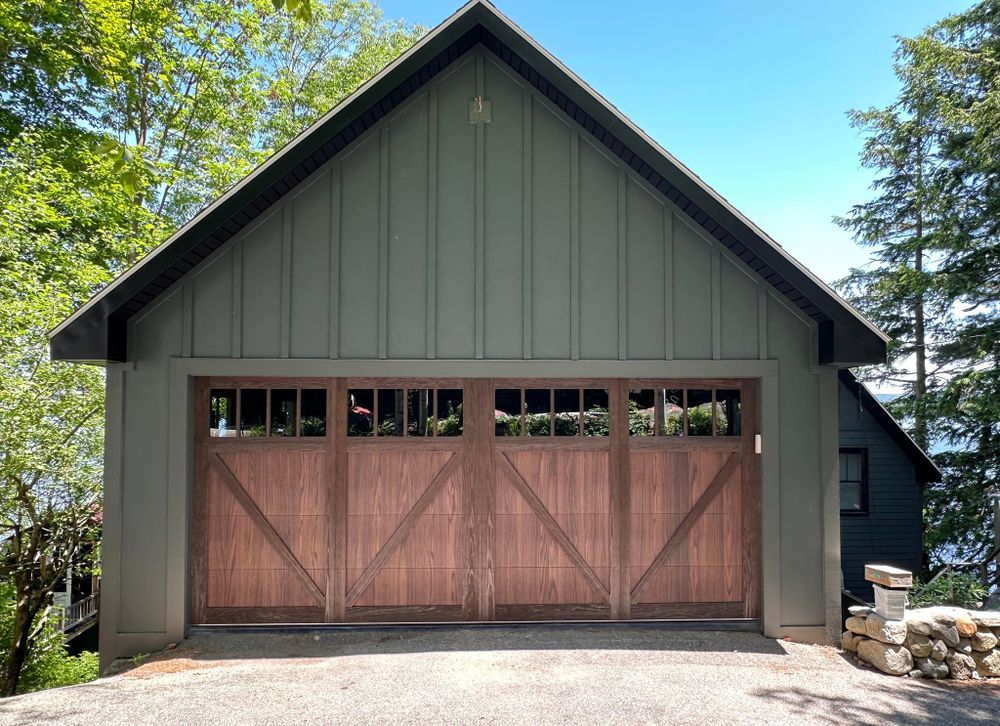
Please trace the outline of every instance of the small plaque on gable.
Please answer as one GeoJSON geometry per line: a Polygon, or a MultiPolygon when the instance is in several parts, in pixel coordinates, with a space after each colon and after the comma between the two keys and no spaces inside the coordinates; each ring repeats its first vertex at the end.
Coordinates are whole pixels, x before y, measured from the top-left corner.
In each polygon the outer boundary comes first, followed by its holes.
{"type": "Polygon", "coordinates": [[[913,587],[912,572],[886,565],[865,565],[865,580],[893,589],[913,587]]]}
{"type": "Polygon", "coordinates": [[[469,124],[487,123],[491,123],[492,119],[492,104],[490,100],[479,97],[469,100],[469,124]]]}

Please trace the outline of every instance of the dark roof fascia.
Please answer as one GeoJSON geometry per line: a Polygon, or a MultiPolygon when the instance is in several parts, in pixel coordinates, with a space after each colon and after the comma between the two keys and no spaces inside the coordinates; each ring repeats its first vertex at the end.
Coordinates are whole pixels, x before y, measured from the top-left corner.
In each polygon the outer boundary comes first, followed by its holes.
{"type": "Polygon", "coordinates": [[[113,331],[103,331],[104,343],[87,340],[101,328],[101,321],[128,318],[294,186],[479,41],[669,199],[819,324],[819,363],[842,366],[885,361],[886,337],[697,177],[488,3],[473,0],[359,90],[208,208],[53,331],[50,343],[53,359],[92,360],[95,347],[106,350],[107,360],[124,360],[124,344],[113,331]]]}
{"type": "Polygon", "coordinates": [[[863,408],[867,410],[893,440],[900,447],[915,466],[917,477],[920,483],[939,482],[943,480],[943,473],[925,451],[915,442],[886,408],[849,369],[838,370],[839,379],[860,402],[863,408]]]}

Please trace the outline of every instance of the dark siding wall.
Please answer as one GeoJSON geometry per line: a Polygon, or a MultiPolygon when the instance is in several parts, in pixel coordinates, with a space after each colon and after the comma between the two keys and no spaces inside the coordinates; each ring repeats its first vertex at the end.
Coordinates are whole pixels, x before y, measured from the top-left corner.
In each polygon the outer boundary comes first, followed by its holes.
{"type": "Polygon", "coordinates": [[[922,538],[921,533],[922,501],[921,486],[916,482],[914,465],[904,452],[890,437],[868,411],[860,410],[858,400],[844,384],[839,383],[839,426],[841,447],[862,447],[868,449],[869,513],[865,515],[841,515],[842,569],[845,589],[865,599],[873,599],[872,587],[864,579],[864,564],[877,562],[902,567],[919,573],[921,566],[922,538]]]}

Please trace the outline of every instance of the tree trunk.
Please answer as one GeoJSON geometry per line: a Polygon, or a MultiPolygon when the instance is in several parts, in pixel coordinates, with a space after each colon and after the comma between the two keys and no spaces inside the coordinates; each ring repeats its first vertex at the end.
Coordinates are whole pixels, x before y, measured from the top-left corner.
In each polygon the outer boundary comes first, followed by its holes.
{"type": "MultiPolygon", "coordinates": [[[[914,338],[915,360],[914,401],[914,438],[917,444],[924,450],[928,449],[929,441],[928,423],[924,406],[927,389],[926,349],[924,307],[925,292],[921,289],[916,298],[914,305],[914,338]]],[[[914,270],[920,275],[923,271],[923,247],[918,247],[915,253],[914,270]]],[[[917,231],[918,239],[922,238],[922,219],[918,218],[917,231]]]]}
{"type": "Polygon", "coordinates": [[[0,674],[0,697],[6,697],[16,695],[20,677],[29,653],[29,641],[32,625],[40,609],[39,605],[31,601],[31,597],[20,592],[15,607],[14,620],[10,643],[10,648],[4,661],[2,674],[0,674]]]}

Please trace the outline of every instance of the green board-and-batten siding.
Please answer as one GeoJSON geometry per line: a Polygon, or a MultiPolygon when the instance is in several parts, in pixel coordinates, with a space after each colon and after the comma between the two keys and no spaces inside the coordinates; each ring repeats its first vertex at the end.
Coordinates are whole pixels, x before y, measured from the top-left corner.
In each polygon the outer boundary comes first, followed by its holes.
{"type": "Polygon", "coordinates": [[[838,382],[840,447],[845,448],[862,448],[867,450],[868,472],[868,514],[841,514],[841,563],[845,588],[858,596],[871,601],[873,597],[872,586],[864,579],[864,564],[869,563],[889,564],[919,573],[922,569],[922,487],[918,482],[914,464],[907,454],[891,437],[871,413],[861,406],[858,396],[842,382],[838,382]]]}
{"type": "Polygon", "coordinates": [[[585,136],[546,101],[482,51],[459,62],[280,202],[190,276],[189,354],[196,357],[391,359],[767,359],[767,311],[778,299],[737,260],[664,199],[585,136]],[[481,93],[492,101],[492,124],[469,124],[468,99],[481,93]]]}

